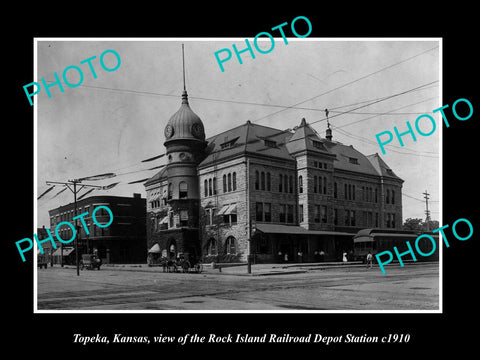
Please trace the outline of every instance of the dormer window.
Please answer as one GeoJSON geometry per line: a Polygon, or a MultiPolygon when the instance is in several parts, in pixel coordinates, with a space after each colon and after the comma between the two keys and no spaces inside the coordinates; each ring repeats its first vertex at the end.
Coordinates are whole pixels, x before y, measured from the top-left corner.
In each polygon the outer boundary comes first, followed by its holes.
{"type": "Polygon", "coordinates": [[[239,137],[237,137],[229,141],[227,136],[224,140],[224,142],[220,144],[220,146],[222,150],[230,148],[235,144],[239,137]]]}
{"type": "Polygon", "coordinates": [[[358,159],[356,158],[349,157],[349,161],[351,164],[355,164],[358,165],[359,163],[358,164],[358,159]]]}
{"type": "Polygon", "coordinates": [[[273,148],[276,148],[277,146],[276,141],[269,140],[265,139],[264,142],[265,146],[273,148]]]}
{"type": "Polygon", "coordinates": [[[318,141],[312,140],[312,143],[315,148],[322,150],[324,150],[324,147],[322,143],[318,141]]]}

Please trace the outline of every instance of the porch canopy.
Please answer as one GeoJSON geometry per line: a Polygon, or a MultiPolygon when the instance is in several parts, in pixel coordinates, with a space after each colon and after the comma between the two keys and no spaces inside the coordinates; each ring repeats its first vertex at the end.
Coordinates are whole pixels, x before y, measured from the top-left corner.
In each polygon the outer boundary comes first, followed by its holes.
{"type": "Polygon", "coordinates": [[[298,226],[292,226],[288,225],[276,224],[256,223],[256,231],[268,234],[279,234],[302,235],[325,235],[348,236],[354,236],[354,234],[345,232],[328,231],[312,230],[308,230],[302,227],[298,226]]]}

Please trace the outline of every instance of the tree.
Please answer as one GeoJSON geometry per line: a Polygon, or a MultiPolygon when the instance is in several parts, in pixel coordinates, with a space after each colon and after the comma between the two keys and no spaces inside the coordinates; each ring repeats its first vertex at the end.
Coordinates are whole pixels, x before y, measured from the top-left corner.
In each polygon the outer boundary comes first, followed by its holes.
{"type": "Polygon", "coordinates": [[[422,226],[423,222],[422,219],[418,218],[407,218],[404,223],[402,229],[403,227],[403,230],[422,231],[422,226]]]}
{"type": "MultiPolygon", "coordinates": [[[[423,219],[417,218],[407,218],[404,223],[402,227],[403,230],[407,230],[419,232],[426,232],[427,230],[427,223],[422,220],[423,219]]],[[[435,229],[439,228],[439,222],[435,220],[430,220],[428,223],[428,228],[430,232],[435,229]]]]}

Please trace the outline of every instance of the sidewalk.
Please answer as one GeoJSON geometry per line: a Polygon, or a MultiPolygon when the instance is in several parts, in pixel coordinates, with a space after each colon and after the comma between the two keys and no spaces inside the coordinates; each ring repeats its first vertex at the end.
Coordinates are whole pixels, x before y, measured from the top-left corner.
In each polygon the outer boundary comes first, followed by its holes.
{"type": "MultiPolygon", "coordinates": [[[[227,263],[217,264],[213,267],[211,263],[203,264],[203,273],[208,274],[230,275],[247,276],[261,276],[303,273],[314,270],[322,270],[330,268],[336,268],[357,267],[366,266],[361,261],[349,262],[345,263],[341,262],[303,263],[266,264],[251,264],[251,274],[247,273],[247,263],[235,264],[231,264],[227,263]]],[[[162,266],[154,266],[150,267],[146,264],[104,264],[101,269],[153,272],[163,272],[162,266]]]]}
{"type": "MultiPolygon", "coordinates": [[[[252,264],[250,275],[247,271],[247,263],[228,264],[230,263],[216,264],[214,268],[211,263],[203,264],[203,270],[202,274],[219,275],[254,276],[266,276],[304,273],[312,271],[318,271],[331,269],[354,268],[361,268],[367,266],[360,261],[353,261],[349,262],[330,262],[308,263],[288,263],[266,264],[252,264]]],[[[101,269],[105,270],[132,271],[156,273],[163,273],[163,268],[160,266],[154,266],[150,267],[145,263],[143,264],[102,264],[101,269]]],[[[430,262],[410,262],[405,261],[406,265],[421,264],[432,263],[430,262]]],[[[77,269],[74,265],[65,265],[65,268],[77,269]]],[[[391,263],[390,265],[398,266],[398,263],[391,263]]],[[[83,270],[86,271],[99,271],[97,270],[83,270]]],[[[55,267],[60,267],[60,265],[55,265],[55,267]]]]}

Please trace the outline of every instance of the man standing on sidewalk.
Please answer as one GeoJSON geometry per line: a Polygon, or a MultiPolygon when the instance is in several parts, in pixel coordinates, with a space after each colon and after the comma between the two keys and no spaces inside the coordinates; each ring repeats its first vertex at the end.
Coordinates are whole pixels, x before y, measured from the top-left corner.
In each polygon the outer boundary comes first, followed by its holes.
{"type": "Polygon", "coordinates": [[[367,268],[372,268],[372,265],[373,257],[370,251],[369,251],[366,257],[367,268]]]}

